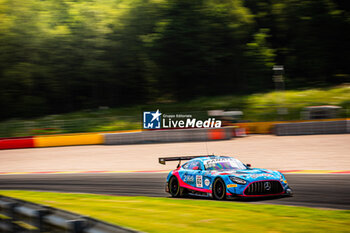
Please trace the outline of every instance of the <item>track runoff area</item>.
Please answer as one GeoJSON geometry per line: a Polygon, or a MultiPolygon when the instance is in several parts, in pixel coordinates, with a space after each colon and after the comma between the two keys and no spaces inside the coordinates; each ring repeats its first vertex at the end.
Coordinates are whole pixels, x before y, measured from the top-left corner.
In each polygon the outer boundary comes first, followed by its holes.
{"type": "MultiPolygon", "coordinates": [[[[201,143],[173,143],[120,146],[84,146],[6,150],[0,151],[0,189],[11,189],[90,193],[132,196],[170,197],[165,191],[165,182],[168,171],[175,168],[177,164],[162,165],[158,164],[159,155],[165,156],[164,151],[167,155],[192,154],[204,154],[206,147],[201,143]],[[81,171],[73,170],[80,167],[81,171]]],[[[341,209],[350,209],[350,175],[348,170],[350,163],[348,153],[350,149],[350,134],[336,135],[288,136],[280,137],[268,135],[251,136],[234,140],[207,142],[207,148],[219,155],[229,155],[234,151],[241,161],[253,163],[253,167],[270,168],[276,168],[284,173],[294,193],[293,197],[278,198],[270,199],[246,200],[246,202],[267,203],[341,209]]]]}
{"type": "MultiPolygon", "coordinates": [[[[165,191],[165,180],[167,175],[166,171],[145,171],[107,172],[92,172],[87,173],[83,172],[68,173],[70,172],[55,173],[7,174],[0,175],[0,189],[7,190],[31,190],[87,193],[130,196],[170,197],[165,191]]],[[[320,173],[308,171],[303,172],[289,171],[284,173],[290,185],[293,189],[294,195],[290,197],[259,198],[255,199],[234,199],[233,201],[252,203],[289,205],[338,209],[350,209],[350,172],[346,171],[339,172],[333,171],[326,173],[320,173]]]]}

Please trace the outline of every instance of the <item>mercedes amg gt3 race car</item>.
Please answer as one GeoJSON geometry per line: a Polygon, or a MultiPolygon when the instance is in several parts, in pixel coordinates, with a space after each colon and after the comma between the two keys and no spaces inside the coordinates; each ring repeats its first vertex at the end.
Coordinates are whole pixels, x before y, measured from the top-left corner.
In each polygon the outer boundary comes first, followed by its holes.
{"type": "Polygon", "coordinates": [[[292,195],[292,190],[289,186],[283,174],[277,171],[255,168],[251,168],[249,164],[245,164],[235,158],[223,156],[206,155],[208,156],[163,157],[159,159],[159,163],[164,164],[168,161],[179,161],[177,169],[173,170],[168,174],[166,182],[166,192],[168,192],[174,197],[180,197],[186,195],[205,196],[220,200],[233,197],[263,197],[265,196],[292,195]],[[181,166],[182,160],[189,160],[189,161],[181,166]]]}

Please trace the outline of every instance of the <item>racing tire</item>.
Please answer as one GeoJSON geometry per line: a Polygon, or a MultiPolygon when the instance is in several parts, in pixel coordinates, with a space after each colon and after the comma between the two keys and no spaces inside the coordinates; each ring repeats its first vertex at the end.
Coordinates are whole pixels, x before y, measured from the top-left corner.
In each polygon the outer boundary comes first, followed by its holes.
{"type": "Polygon", "coordinates": [[[226,186],[224,182],[221,178],[217,178],[214,182],[213,184],[212,193],[213,199],[218,200],[222,200],[226,199],[226,186]]]}
{"type": "Polygon", "coordinates": [[[168,184],[169,192],[170,193],[172,197],[180,197],[181,195],[181,190],[178,179],[176,178],[178,177],[172,176],[170,179],[168,184]]]}

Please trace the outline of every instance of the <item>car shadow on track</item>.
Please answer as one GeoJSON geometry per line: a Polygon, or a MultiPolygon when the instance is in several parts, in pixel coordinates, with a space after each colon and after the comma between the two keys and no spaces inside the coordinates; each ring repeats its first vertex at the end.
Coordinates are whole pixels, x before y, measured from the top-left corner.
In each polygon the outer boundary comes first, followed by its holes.
{"type": "Polygon", "coordinates": [[[270,196],[266,197],[238,197],[230,199],[228,200],[232,200],[240,202],[257,202],[262,201],[275,200],[287,198],[289,198],[292,196],[270,196]]]}
{"type": "MultiPolygon", "coordinates": [[[[228,201],[243,202],[241,203],[248,202],[260,202],[272,200],[275,200],[289,198],[292,196],[285,196],[287,195],[281,196],[276,196],[258,197],[234,197],[223,200],[215,200],[209,197],[195,196],[188,195],[181,198],[182,199],[187,199],[200,200],[204,200],[223,201],[228,201]]],[[[169,198],[171,198],[178,199],[170,196],[169,196],[167,197],[169,198]]]]}

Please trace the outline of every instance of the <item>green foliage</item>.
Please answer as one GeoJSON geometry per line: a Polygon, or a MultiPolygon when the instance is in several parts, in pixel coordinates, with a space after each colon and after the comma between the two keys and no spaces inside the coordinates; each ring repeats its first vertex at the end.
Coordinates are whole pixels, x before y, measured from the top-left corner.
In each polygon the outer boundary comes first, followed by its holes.
{"type": "Polygon", "coordinates": [[[0,0],[0,119],[40,116],[46,114],[56,114],[94,108],[101,106],[119,107],[137,104],[157,103],[167,101],[184,101],[202,96],[242,94],[267,91],[273,88],[271,65],[276,64],[285,64],[287,87],[324,86],[342,83],[349,81],[349,46],[350,16],[349,11],[341,1],[329,0],[278,0],[274,1],[264,0],[109,0],[72,1],[68,0],[0,0]]]}
{"type": "Polygon", "coordinates": [[[263,28],[253,35],[253,41],[246,44],[245,57],[245,64],[246,70],[244,74],[245,80],[245,89],[246,89],[252,92],[256,92],[263,89],[271,89],[271,69],[275,63],[275,50],[270,48],[268,43],[269,33],[270,29],[263,28]]]}
{"type": "Polygon", "coordinates": [[[163,113],[182,113],[191,114],[199,119],[207,119],[207,110],[223,109],[226,110],[240,110],[244,113],[242,121],[266,121],[281,120],[276,109],[283,107],[288,109],[288,114],[283,116],[283,120],[296,120],[300,119],[300,114],[304,107],[315,105],[336,105],[344,107],[338,117],[348,117],[350,108],[350,85],[344,85],[338,87],[319,89],[297,90],[290,90],[283,92],[275,92],[277,91],[247,95],[233,95],[210,97],[200,97],[189,101],[157,104],[157,107],[151,104],[147,105],[136,105],[131,107],[117,108],[75,112],[67,114],[51,115],[29,120],[16,119],[0,122],[0,137],[21,136],[60,133],[94,132],[141,129],[142,125],[142,112],[156,109],[160,109],[163,113]]]}

